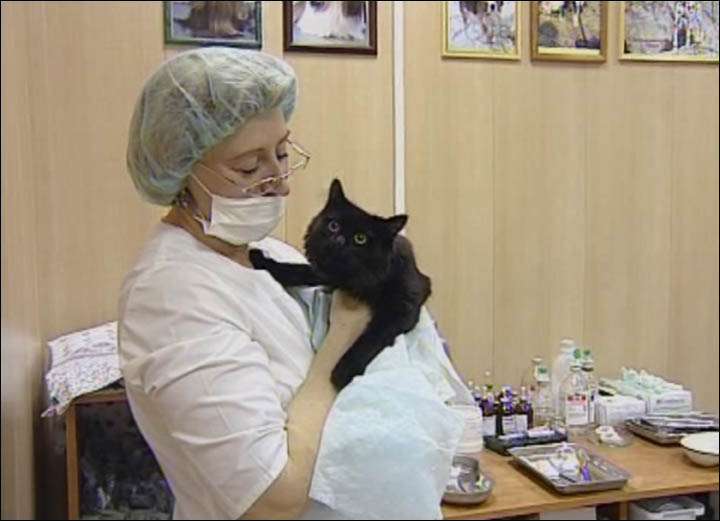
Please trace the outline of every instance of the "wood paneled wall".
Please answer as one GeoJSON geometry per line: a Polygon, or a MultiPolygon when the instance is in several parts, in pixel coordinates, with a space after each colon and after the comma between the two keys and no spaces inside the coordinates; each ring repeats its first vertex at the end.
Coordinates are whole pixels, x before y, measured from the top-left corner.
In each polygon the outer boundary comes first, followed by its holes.
{"type": "MultiPolygon", "coordinates": [[[[163,46],[162,2],[2,2],[2,518],[24,518],[62,512],[63,476],[62,459],[43,449],[49,445],[49,422],[38,418],[43,405],[42,379],[46,341],[59,335],[115,318],[119,285],[148,233],[164,210],[141,202],[124,168],[127,131],[134,101],[146,77],[166,58],[186,48],[163,46]],[[39,468],[34,471],[33,452],[39,468]]],[[[348,195],[377,212],[388,214],[392,211],[393,171],[392,122],[392,3],[383,1],[378,8],[378,56],[287,54],[301,81],[300,105],[292,124],[294,137],[314,154],[311,165],[292,186],[295,193],[288,206],[286,222],[277,233],[298,246],[307,221],[322,206],[331,177],[343,179],[348,195]]],[[[282,3],[264,1],[264,50],[282,55],[282,3]]]]}
{"type": "Polygon", "coordinates": [[[50,421],[38,418],[44,403],[42,378],[46,356],[45,342],[63,333],[94,325],[115,318],[119,284],[153,223],[157,221],[160,211],[140,201],[125,170],[125,148],[129,120],[139,84],[162,59],[163,46],[157,27],[162,27],[161,4],[137,2],[2,2],[2,185],[2,448],[2,518],[32,518],[36,501],[39,516],[57,511],[64,493],[62,459],[51,450],[50,421]],[[37,462],[33,464],[33,439],[37,462]]]}
{"type": "MultiPolygon", "coordinates": [[[[410,236],[434,282],[432,308],[450,341],[463,376],[482,381],[487,370],[495,383],[518,383],[534,354],[551,360],[563,335],[593,346],[600,375],[614,375],[622,365],[644,368],[692,387],[698,407],[718,411],[718,65],[626,63],[616,61],[619,5],[609,5],[609,59],[604,65],[530,62],[529,38],[524,38],[522,62],[444,59],[439,56],[441,2],[405,2],[407,189],[410,236]]],[[[529,3],[522,2],[524,34],[529,34],[529,3]]]]}
{"type": "MultiPolygon", "coordinates": [[[[489,370],[495,382],[516,382],[535,353],[550,358],[560,337],[567,334],[595,347],[601,375],[623,364],[641,366],[693,386],[700,408],[718,409],[718,66],[616,63],[617,7],[610,6],[610,58],[605,65],[530,63],[527,37],[521,63],[440,59],[440,2],[407,2],[405,8],[406,187],[410,237],[415,243],[422,268],[433,277],[432,311],[451,342],[456,363],[465,377],[479,379],[489,370]]],[[[163,59],[184,48],[163,46],[161,2],[2,2],[2,518],[24,518],[50,511],[61,469],[47,469],[53,454],[43,452],[45,423],[37,418],[43,404],[42,375],[47,339],[115,317],[118,284],[162,210],[140,202],[125,171],[124,158],[127,128],[133,102],[145,78],[163,59]]],[[[280,235],[298,246],[309,217],[321,207],[330,178],[341,177],[351,198],[373,211],[387,215],[393,211],[393,109],[392,2],[378,2],[378,57],[287,53],[300,78],[300,104],[292,125],[295,138],[314,154],[311,165],[291,187],[294,191],[280,235]]],[[[264,50],[282,55],[280,2],[264,2],[264,50]]]]}

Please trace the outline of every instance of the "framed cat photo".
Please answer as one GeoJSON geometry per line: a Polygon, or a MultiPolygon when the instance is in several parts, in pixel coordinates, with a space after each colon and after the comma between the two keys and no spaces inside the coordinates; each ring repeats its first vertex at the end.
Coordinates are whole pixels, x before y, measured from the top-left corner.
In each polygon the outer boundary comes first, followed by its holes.
{"type": "Polygon", "coordinates": [[[531,6],[531,38],[532,60],[577,61],[605,62],[607,53],[607,19],[608,3],[604,1],[532,1],[531,6]]]}
{"type": "Polygon", "coordinates": [[[257,49],[262,48],[262,36],[261,1],[164,1],[164,10],[165,42],[169,44],[184,45],[221,45],[257,49]]]}
{"type": "Polygon", "coordinates": [[[447,57],[519,60],[521,56],[520,49],[520,1],[442,1],[442,56],[447,57]]]}
{"type": "Polygon", "coordinates": [[[285,51],[292,51],[322,53],[336,53],[377,55],[377,3],[373,1],[283,1],[283,38],[285,51]]]}
{"type": "Polygon", "coordinates": [[[621,60],[660,61],[718,63],[718,18],[720,9],[718,1],[620,1],[619,46],[621,60]]]}

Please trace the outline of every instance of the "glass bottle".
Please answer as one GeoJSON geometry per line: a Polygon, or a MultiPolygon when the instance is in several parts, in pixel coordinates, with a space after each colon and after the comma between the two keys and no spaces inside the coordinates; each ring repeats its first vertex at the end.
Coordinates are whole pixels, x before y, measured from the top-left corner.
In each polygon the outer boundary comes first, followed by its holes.
{"type": "Polygon", "coordinates": [[[497,407],[491,390],[486,392],[485,397],[482,403],[483,409],[483,432],[484,436],[496,436],[497,432],[497,421],[496,417],[497,413],[497,407]]]}
{"type": "Polygon", "coordinates": [[[511,400],[506,397],[500,398],[500,405],[498,409],[497,419],[498,419],[497,423],[498,435],[505,435],[514,433],[516,431],[515,416],[511,400]]]}
{"type": "Polygon", "coordinates": [[[515,420],[517,432],[525,433],[532,426],[533,418],[533,412],[527,389],[521,386],[520,397],[515,408],[515,420]]]}

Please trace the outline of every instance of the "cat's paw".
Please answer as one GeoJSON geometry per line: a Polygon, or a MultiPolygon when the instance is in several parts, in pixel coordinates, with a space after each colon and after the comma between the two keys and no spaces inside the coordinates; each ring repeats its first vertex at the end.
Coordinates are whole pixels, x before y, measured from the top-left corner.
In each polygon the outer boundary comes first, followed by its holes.
{"type": "Polygon", "coordinates": [[[265,256],[264,252],[259,249],[253,248],[248,251],[250,261],[255,269],[267,269],[274,261],[265,256]]]}
{"type": "Polygon", "coordinates": [[[332,372],[331,377],[331,381],[335,387],[337,391],[341,390],[351,382],[356,375],[355,371],[351,370],[345,363],[339,362],[335,367],[332,372]]]}

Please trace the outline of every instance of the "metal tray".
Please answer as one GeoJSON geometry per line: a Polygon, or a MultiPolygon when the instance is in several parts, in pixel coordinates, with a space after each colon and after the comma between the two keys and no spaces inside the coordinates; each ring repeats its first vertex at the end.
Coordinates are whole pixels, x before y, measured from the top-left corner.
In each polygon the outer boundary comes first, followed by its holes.
{"type": "Polygon", "coordinates": [[[452,463],[454,472],[458,474],[456,481],[457,485],[453,486],[449,482],[442,498],[444,503],[459,504],[478,504],[484,502],[490,495],[494,486],[494,481],[480,471],[478,461],[474,458],[463,456],[455,456],[452,463]],[[483,487],[477,487],[477,481],[482,478],[483,487]]]}
{"type": "Polygon", "coordinates": [[[628,430],[639,436],[650,440],[661,445],[679,445],[681,439],[689,433],[657,431],[646,427],[631,420],[628,420],[624,423],[628,430]]]}
{"type": "Polygon", "coordinates": [[[509,453],[517,463],[544,482],[557,492],[561,494],[572,494],[599,491],[622,488],[631,477],[629,473],[584,447],[571,443],[538,446],[534,447],[524,447],[509,449],[509,453]],[[567,477],[560,476],[556,478],[550,478],[536,469],[530,462],[548,458],[557,448],[567,446],[577,450],[583,450],[587,456],[590,474],[593,479],[588,482],[582,482],[572,481],[567,477]]]}

